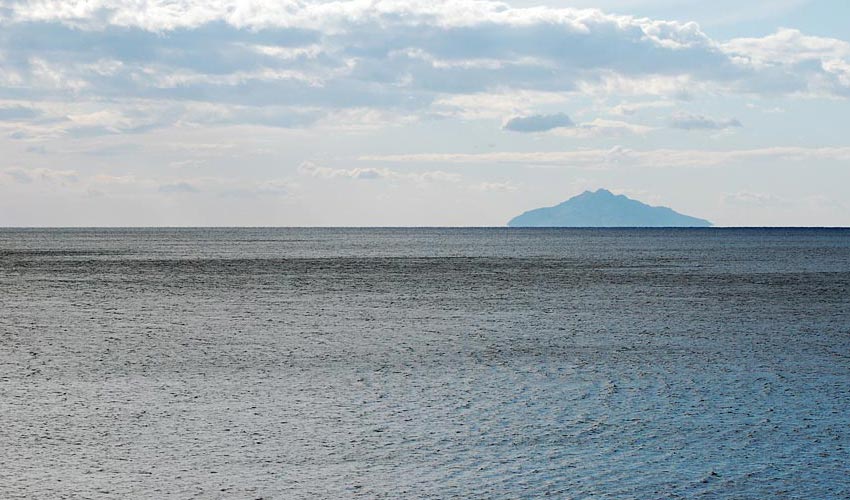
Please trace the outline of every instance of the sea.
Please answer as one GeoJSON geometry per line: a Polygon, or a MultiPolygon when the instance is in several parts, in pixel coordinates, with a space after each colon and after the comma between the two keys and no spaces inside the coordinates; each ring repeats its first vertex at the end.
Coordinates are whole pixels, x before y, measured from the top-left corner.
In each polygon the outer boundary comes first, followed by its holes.
{"type": "Polygon", "coordinates": [[[850,498],[850,229],[425,229],[168,228],[162,229],[0,229],[0,499],[104,498],[211,499],[368,498],[616,498],[850,498]]]}

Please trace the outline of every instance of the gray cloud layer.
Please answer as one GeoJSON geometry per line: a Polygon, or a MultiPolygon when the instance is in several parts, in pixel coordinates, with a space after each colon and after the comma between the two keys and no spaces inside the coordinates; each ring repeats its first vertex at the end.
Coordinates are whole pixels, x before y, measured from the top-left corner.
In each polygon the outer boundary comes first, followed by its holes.
{"type": "Polygon", "coordinates": [[[558,128],[565,128],[574,127],[575,124],[568,115],[561,113],[548,115],[534,115],[522,117],[514,117],[506,122],[503,129],[518,132],[542,132],[558,128]]]}
{"type": "MultiPolygon", "coordinates": [[[[179,122],[242,123],[288,127],[308,126],[335,110],[346,108],[377,108],[410,114],[425,112],[439,96],[505,90],[569,92],[605,89],[612,80],[636,93],[685,93],[698,84],[724,93],[850,96],[850,45],[845,41],[807,36],[790,29],[762,38],[735,39],[724,43],[709,38],[695,23],[670,22],[610,15],[594,10],[535,8],[520,9],[489,1],[465,0],[447,2],[365,1],[308,3],[260,1],[234,5],[229,2],[180,0],[167,3],[96,0],[81,2],[45,0],[37,2],[0,1],[0,99],[9,101],[72,102],[86,101],[105,106],[124,105],[119,120],[89,120],[81,126],[64,115],[54,116],[79,134],[138,132],[179,122]],[[653,88],[666,79],[677,82],[678,88],[653,88]],[[226,111],[197,108],[206,103],[229,107],[226,111]]],[[[0,108],[0,120],[37,121],[42,113],[14,106],[0,108]]],[[[505,128],[519,131],[546,130],[546,120],[528,117],[505,128]]]]}

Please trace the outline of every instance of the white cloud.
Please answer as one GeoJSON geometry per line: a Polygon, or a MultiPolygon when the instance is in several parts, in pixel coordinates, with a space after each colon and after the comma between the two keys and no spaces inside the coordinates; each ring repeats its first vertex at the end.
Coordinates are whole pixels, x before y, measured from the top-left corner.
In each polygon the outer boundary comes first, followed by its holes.
{"type": "Polygon", "coordinates": [[[47,168],[33,168],[29,169],[20,167],[12,167],[0,170],[0,174],[13,182],[20,184],[30,184],[39,182],[46,183],[55,183],[65,185],[77,182],[78,178],[78,173],[73,170],[59,170],[47,168]]]}
{"type": "Polygon", "coordinates": [[[549,107],[565,102],[567,98],[566,94],[555,92],[520,90],[502,90],[493,92],[483,92],[468,94],[446,95],[436,98],[431,107],[439,116],[455,116],[465,119],[500,119],[505,115],[528,114],[535,109],[542,107],[549,107]]]}
{"type": "Polygon", "coordinates": [[[501,163],[506,164],[571,166],[586,168],[608,167],[618,165],[644,167],[706,167],[721,166],[753,160],[769,160],[798,162],[822,160],[841,161],[850,161],[850,147],[816,148],[790,147],[779,147],[743,150],[716,151],[708,150],[662,149],[641,151],[620,147],[608,149],[596,149],[565,151],[527,152],[461,153],[441,153],[397,155],[366,155],[359,159],[366,161],[406,162],[413,163],[485,164],[501,163]]]}
{"type": "Polygon", "coordinates": [[[392,171],[388,169],[363,168],[343,169],[326,167],[317,165],[311,162],[304,162],[299,166],[298,171],[303,175],[327,179],[340,178],[348,178],[362,180],[370,180],[386,178],[392,175],[392,171]]]}
{"type": "Polygon", "coordinates": [[[145,181],[137,178],[136,176],[130,175],[121,175],[97,174],[90,178],[92,183],[102,185],[133,185],[145,183],[145,181]]]}
{"type": "MultiPolygon", "coordinates": [[[[763,38],[712,39],[693,22],[675,22],[608,14],[595,10],[538,7],[519,8],[484,0],[423,1],[357,0],[347,2],[257,1],[234,3],[221,0],[157,2],[122,0],[6,2],[0,53],[16,55],[0,59],[0,88],[15,88],[25,99],[99,103],[108,108],[132,100],[166,103],[174,108],[165,123],[186,123],[179,102],[190,108],[201,102],[234,109],[223,119],[267,126],[302,127],[317,124],[330,113],[346,109],[393,110],[396,116],[446,113],[462,117],[542,114],[539,106],[575,93],[600,97],[655,96],[664,99],[693,98],[709,94],[809,95],[839,97],[850,96],[850,45],[847,41],[806,35],[786,28],[763,38]],[[487,97],[501,94],[515,96],[512,102],[497,103],[487,97]]],[[[72,122],[99,121],[112,133],[131,132],[148,125],[141,117],[128,117],[117,111],[91,109],[92,116],[73,114],[72,122]]],[[[614,114],[630,114],[625,106],[614,114]]],[[[362,120],[375,119],[361,112],[362,120]]]]}
{"type": "Polygon", "coordinates": [[[86,195],[109,196],[129,196],[148,195],[172,196],[183,195],[241,198],[278,197],[291,197],[301,188],[298,184],[290,179],[282,178],[263,180],[249,180],[231,177],[173,177],[169,176],[157,177],[153,176],[145,177],[130,175],[96,174],[80,181],[87,186],[86,195]]]}
{"type": "Polygon", "coordinates": [[[597,118],[588,122],[582,123],[570,129],[559,129],[555,132],[560,135],[581,138],[606,137],[621,137],[631,135],[644,135],[656,129],[654,127],[617,120],[613,120],[597,118]]]}
{"type": "Polygon", "coordinates": [[[577,82],[577,91],[583,95],[588,95],[600,99],[612,96],[621,98],[636,97],[651,97],[667,99],[690,100],[697,96],[712,95],[721,90],[720,84],[711,80],[701,80],[688,73],[675,75],[660,75],[656,74],[638,75],[623,74],[612,70],[603,70],[594,78],[577,82]]]}
{"type": "Polygon", "coordinates": [[[795,29],[780,29],[776,33],[760,38],[738,38],[722,44],[723,51],[738,64],[752,68],[758,73],[754,81],[742,82],[742,86],[747,87],[751,91],[760,92],[766,89],[778,93],[794,93],[819,96],[850,96],[850,43],[844,40],[822,37],[808,36],[795,29]],[[773,82],[758,81],[762,78],[772,78],[778,80],[773,82]]]}
{"type": "Polygon", "coordinates": [[[719,120],[700,115],[685,113],[676,113],[670,119],[670,127],[683,130],[721,130],[742,127],[742,123],[737,118],[721,119],[719,120]]]}
{"type": "Polygon", "coordinates": [[[475,184],[470,187],[474,190],[486,192],[513,192],[519,189],[517,185],[509,181],[502,182],[483,182],[475,184]]]}
{"type": "Polygon", "coordinates": [[[660,101],[656,100],[654,101],[633,102],[627,103],[623,103],[615,106],[610,109],[608,113],[619,116],[629,116],[634,115],[641,111],[649,109],[655,109],[672,107],[677,104],[673,101],[660,101]]]}
{"type": "Polygon", "coordinates": [[[829,38],[803,35],[799,30],[791,29],[780,29],[776,33],[760,38],[737,38],[723,44],[724,49],[733,55],[746,58],[753,64],[759,66],[769,66],[779,64],[795,64],[806,61],[846,61],[850,56],[850,42],[829,38]]]}
{"type": "Polygon", "coordinates": [[[325,179],[334,179],[338,178],[360,180],[404,180],[422,183],[441,182],[458,182],[461,178],[460,174],[440,171],[410,172],[401,172],[385,168],[362,167],[347,169],[326,167],[317,165],[311,162],[303,162],[297,170],[303,175],[325,179]]]}

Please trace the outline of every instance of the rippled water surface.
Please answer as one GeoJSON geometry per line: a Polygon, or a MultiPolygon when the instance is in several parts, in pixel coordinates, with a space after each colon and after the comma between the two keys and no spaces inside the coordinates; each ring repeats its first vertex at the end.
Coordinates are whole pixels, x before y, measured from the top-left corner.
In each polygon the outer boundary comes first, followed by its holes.
{"type": "Polygon", "coordinates": [[[850,230],[205,229],[89,230],[4,230],[0,239],[0,498],[507,498],[552,496],[558,498],[848,498],[850,487],[850,230]]]}

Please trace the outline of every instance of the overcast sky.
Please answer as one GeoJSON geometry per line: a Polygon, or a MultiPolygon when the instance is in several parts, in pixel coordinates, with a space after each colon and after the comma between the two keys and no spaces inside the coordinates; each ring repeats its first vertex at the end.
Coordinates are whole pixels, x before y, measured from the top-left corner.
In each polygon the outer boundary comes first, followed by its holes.
{"type": "Polygon", "coordinates": [[[845,0],[698,0],[400,1],[213,1],[163,0],[0,1],[0,226],[248,225],[252,226],[501,225],[524,210],[558,203],[587,189],[604,188],[724,225],[850,225],[850,3],[845,0]]]}

